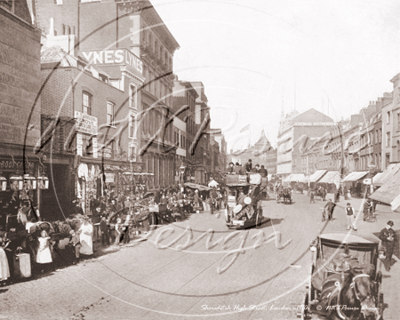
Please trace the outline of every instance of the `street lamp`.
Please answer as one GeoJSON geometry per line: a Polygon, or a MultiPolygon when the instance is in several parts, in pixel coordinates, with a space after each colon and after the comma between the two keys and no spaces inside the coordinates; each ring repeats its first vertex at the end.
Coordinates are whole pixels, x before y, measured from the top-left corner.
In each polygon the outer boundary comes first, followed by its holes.
{"type": "Polygon", "coordinates": [[[183,184],[184,180],[183,182],[183,178],[185,171],[186,167],[182,164],[179,169],[180,171],[181,180],[181,184],[183,184]]]}

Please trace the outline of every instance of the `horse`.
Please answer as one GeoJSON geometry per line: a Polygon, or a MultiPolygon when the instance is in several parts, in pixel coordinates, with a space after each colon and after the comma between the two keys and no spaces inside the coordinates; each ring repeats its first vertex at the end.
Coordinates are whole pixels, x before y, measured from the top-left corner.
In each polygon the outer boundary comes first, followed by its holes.
{"type": "Polygon", "coordinates": [[[373,265],[351,267],[350,271],[346,274],[335,274],[329,277],[325,280],[322,288],[320,301],[322,302],[317,310],[329,320],[358,320],[362,319],[375,320],[381,319],[378,308],[376,307],[377,289],[377,285],[370,276],[373,270],[373,265]]]}

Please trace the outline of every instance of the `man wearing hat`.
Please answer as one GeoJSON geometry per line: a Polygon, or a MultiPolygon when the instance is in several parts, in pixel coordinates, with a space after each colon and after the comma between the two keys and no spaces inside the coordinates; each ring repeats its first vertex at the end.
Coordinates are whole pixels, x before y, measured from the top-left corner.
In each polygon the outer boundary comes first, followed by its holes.
{"type": "Polygon", "coordinates": [[[251,172],[252,168],[252,161],[253,160],[249,159],[245,166],[246,172],[251,172]]]}
{"type": "Polygon", "coordinates": [[[381,230],[379,237],[379,238],[382,242],[382,246],[384,247],[385,251],[385,255],[386,257],[384,261],[383,260],[386,271],[390,271],[392,255],[393,255],[395,245],[397,242],[397,237],[396,232],[391,228],[395,225],[394,224],[391,220],[387,222],[387,226],[381,230]]]}
{"type": "Polygon", "coordinates": [[[368,221],[370,218],[369,212],[370,210],[370,201],[369,199],[364,203],[363,208],[364,217],[363,215],[363,221],[368,221]]]}
{"type": "Polygon", "coordinates": [[[235,173],[234,172],[234,164],[235,163],[231,162],[230,161],[229,166],[227,169],[227,172],[231,174],[235,173]]]}
{"type": "Polygon", "coordinates": [[[333,212],[336,205],[337,204],[333,203],[331,199],[329,199],[324,208],[325,208],[328,214],[328,220],[332,220],[333,218],[333,212]]]}

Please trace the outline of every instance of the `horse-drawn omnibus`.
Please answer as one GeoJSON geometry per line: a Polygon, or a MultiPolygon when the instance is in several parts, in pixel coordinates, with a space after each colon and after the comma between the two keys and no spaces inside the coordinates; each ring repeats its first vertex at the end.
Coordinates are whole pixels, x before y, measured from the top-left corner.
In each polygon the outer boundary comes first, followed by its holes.
{"type": "Polygon", "coordinates": [[[262,182],[260,174],[256,173],[257,174],[241,175],[226,175],[224,183],[227,189],[227,207],[225,213],[226,223],[228,228],[237,230],[250,228],[258,226],[271,220],[263,215],[261,204],[262,203],[261,182],[262,182]],[[245,195],[243,203],[238,203],[240,190],[245,195]]]}
{"type": "Polygon", "coordinates": [[[327,319],[331,320],[350,319],[359,320],[364,319],[375,320],[382,319],[383,309],[383,294],[380,290],[382,278],[378,248],[379,240],[375,238],[366,238],[348,234],[335,233],[333,234],[322,234],[311,244],[310,249],[313,255],[311,269],[311,277],[307,287],[308,291],[305,295],[301,311],[296,315],[302,319],[327,319]]]}

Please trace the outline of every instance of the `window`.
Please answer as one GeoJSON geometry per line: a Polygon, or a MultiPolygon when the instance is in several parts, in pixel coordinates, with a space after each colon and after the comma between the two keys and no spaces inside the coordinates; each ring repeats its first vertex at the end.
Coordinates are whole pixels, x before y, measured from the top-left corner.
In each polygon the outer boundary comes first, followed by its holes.
{"type": "Polygon", "coordinates": [[[386,135],[386,147],[390,147],[390,132],[387,132],[386,135]]]}
{"type": "Polygon", "coordinates": [[[397,115],[397,131],[400,131],[400,112],[398,112],[397,115]]]}
{"type": "Polygon", "coordinates": [[[132,108],[137,109],[137,103],[136,99],[137,95],[137,91],[135,86],[131,85],[130,88],[130,105],[128,105],[132,108]]]}
{"type": "Polygon", "coordinates": [[[130,145],[129,152],[129,157],[130,161],[135,162],[136,162],[137,158],[137,147],[134,145],[130,145]]]}
{"type": "Polygon", "coordinates": [[[129,137],[131,138],[135,138],[136,136],[136,120],[134,114],[130,114],[129,123],[129,137]]]}
{"type": "Polygon", "coordinates": [[[83,92],[82,99],[82,109],[84,114],[92,115],[91,114],[91,95],[89,93],[85,92],[83,92]]]}
{"type": "Polygon", "coordinates": [[[390,111],[388,111],[387,114],[387,124],[390,124],[390,111]]]}
{"type": "Polygon", "coordinates": [[[107,124],[111,126],[114,126],[115,124],[115,104],[111,102],[107,101],[107,124]]]}

